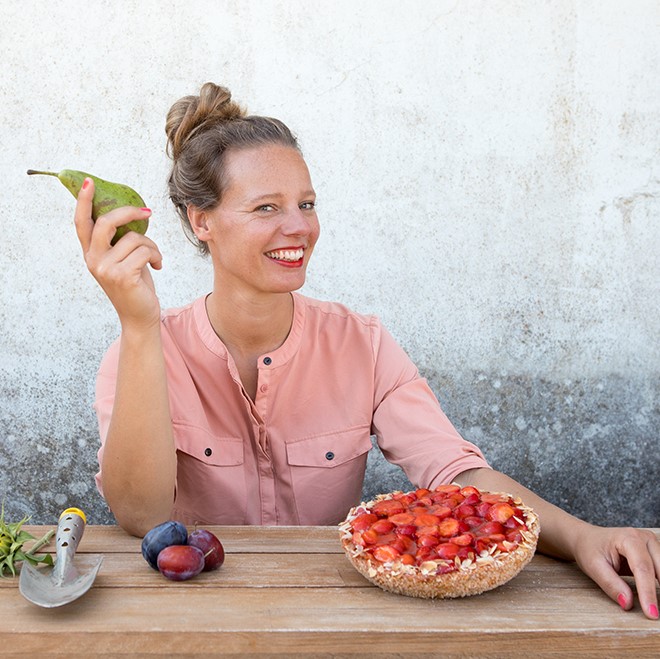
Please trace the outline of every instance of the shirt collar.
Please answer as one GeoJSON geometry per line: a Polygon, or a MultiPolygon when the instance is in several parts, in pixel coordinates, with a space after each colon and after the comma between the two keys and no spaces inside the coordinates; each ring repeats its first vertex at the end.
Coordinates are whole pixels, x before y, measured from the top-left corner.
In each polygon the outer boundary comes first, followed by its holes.
{"type": "MultiPolygon", "coordinates": [[[[306,305],[304,296],[294,292],[292,296],[294,304],[294,308],[292,325],[289,333],[283,344],[275,350],[260,356],[258,364],[258,368],[275,368],[288,362],[298,351],[302,338],[306,312],[306,305]],[[271,360],[269,365],[265,365],[263,359],[269,356],[271,360]]],[[[193,303],[193,314],[198,335],[206,348],[216,355],[226,360],[228,359],[228,350],[222,341],[215,332],[210,322],[206,309],[206,295],[199,298],[193,303]]]]}

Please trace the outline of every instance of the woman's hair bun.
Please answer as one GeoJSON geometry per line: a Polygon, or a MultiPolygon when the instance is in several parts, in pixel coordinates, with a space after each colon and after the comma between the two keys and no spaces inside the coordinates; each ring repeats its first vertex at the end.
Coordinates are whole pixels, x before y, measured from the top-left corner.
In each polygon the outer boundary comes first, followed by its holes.
{"type": "Polygon", "coordinates": [[[296,138],[285,124],[278,119],[257,115],[248,115],[242,107],[231,99],[231,92],[226,88],[207,81],[201,88],[198,96],[185,96],[174,103],[168,112],[166,121],[167,151],[172,158],[172,167],[168,181],[169,195],[181,220],[185,233],[198,248],[201,254],[209,254],[208,243],[198,239],[190,224],[188,208],[192,206],[202,210],[214,208],[220,201],[226,187],[228,178],[227,154],[234,150],[259,148],[270,145],[280,145],[300,151],[296,138]]]}
{"type": "Polygon", "coordinates": [[[206,128],[213,124],[229,121],[247,116],[245,109],[231,99],[231,92],[225,87],[210,82],[203,84],[198,95],[185,96],[174,103],[167,114],[165,130],[168,139],[167,152],[173,159],[177,158],[190,139],[203,128],[206,128]]]}

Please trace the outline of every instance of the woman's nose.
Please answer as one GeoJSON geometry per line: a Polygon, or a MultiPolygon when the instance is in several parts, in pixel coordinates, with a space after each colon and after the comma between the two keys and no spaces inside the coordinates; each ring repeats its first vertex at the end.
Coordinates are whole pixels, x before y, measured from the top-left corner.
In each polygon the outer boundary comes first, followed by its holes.
{"type": "Polygon", "coordinates": [[[286,213],[282,229],[285,234],[290,235],[306,235],[310,233],[313,218],[312,217],[313,213],[301,209],[297,207],[286,213]]]}

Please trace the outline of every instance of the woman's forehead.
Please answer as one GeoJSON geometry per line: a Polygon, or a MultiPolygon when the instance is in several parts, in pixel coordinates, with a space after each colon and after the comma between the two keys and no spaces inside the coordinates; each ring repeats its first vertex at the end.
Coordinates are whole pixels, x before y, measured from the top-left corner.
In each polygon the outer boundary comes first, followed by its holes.
{"type": "Polygon", "coordinates": [[[270,144],[252,148],[229,151],[226,156],[225,167],[227,186],[225,194],[237,193],[243,195],[284,194],[290,190],[303,189],[313,192],[309,171],[301,153],[293,147],[276,144],[270,144]]]}

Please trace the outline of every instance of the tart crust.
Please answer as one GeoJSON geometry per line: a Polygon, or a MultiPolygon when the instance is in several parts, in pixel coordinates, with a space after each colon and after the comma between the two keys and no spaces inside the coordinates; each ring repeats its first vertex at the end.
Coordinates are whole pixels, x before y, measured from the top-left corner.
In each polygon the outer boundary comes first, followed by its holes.
{"type": "Polygon", "coordinates": [[[526,529],[521,530],[522,541],[508,552],[500,551],[495,543],[473,559],[454,559],[455,569],[449,572],[436,573],[442,562],[446,565],[451,561],[434,560],[423,563],[419,566],[403,564],[399,561],[383,563],[375,559],[362,547],[353,543],[351,523],[355,517],[371,508],[376,501],[393,498],[401,492],[392,492],[352,508],[347,517],[339,526],[341,543],[347,557],[357,571],[374,584],[387,591],[407,596],[430,599],[437,598],[454,598],[475,595],[491,590],[511,580],[531,561],[536,549],[540,528],[538,516],[517,498],[505,493],[497,493],[505,500],[511,500],[523,513],[526,529]]]}

